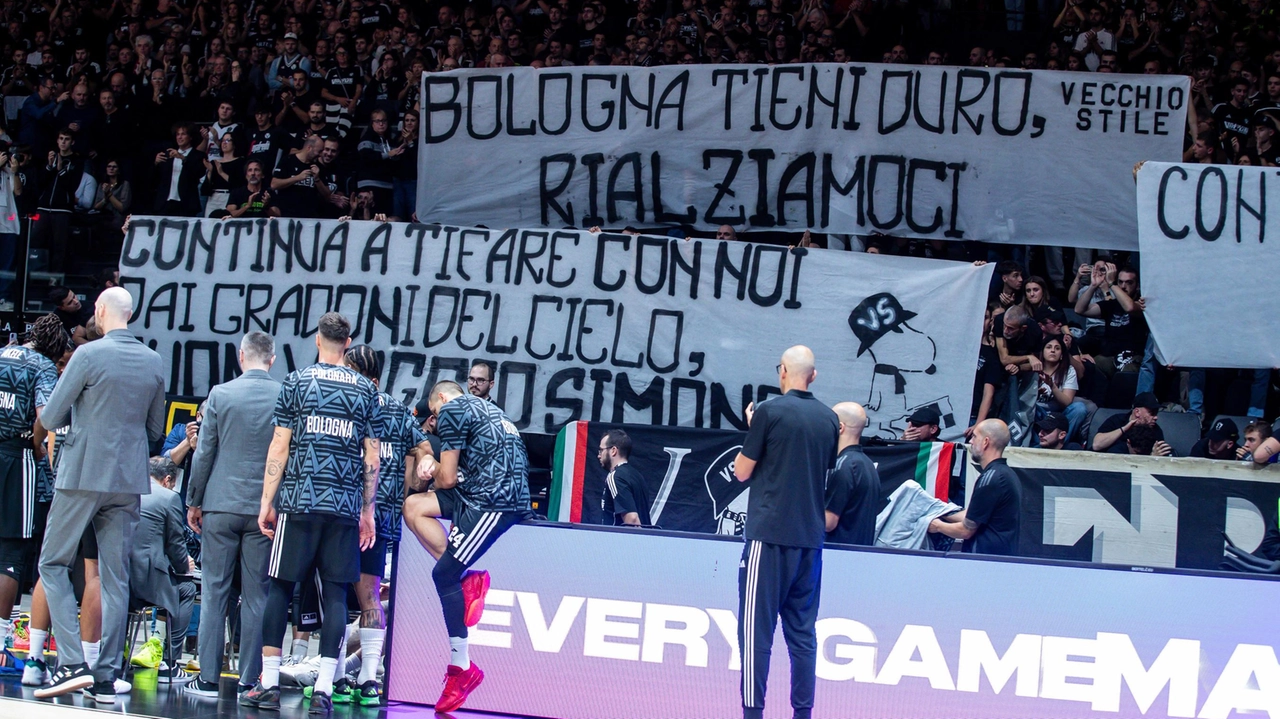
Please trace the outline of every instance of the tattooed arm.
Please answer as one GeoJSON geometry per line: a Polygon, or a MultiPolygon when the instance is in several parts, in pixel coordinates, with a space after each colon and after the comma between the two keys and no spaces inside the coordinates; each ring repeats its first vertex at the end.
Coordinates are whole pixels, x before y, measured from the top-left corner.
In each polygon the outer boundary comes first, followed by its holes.
{"type": "Polygon", "coordinates": [[[363,502],[360,520],[361,551],[371,548],[376,540],[376,528],[374,514],[374,506],[380,470],[380,441],[375,438],[365,438],[364,443],[364,473],[363,502]]]}
{"type": "Polygon", "coordinates": [[[280,485],[288,458],[292,433],[290,429],[276,426],[269,450],[265,469],[259,519],[259,527],[263,534],[269,538],[274,538],[276,515],[274,500],[280,485]]]}

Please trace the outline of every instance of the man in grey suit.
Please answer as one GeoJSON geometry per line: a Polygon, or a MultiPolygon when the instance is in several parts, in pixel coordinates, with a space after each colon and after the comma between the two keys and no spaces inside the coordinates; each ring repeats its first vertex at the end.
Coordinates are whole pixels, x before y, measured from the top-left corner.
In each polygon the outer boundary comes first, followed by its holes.
{"type": "Polygon", "coordinates": [[[140,509],[141,516],[132,546],[129,571],[131,596],[148,605],[164,608],[168,616],[169,641],[165,644],[164,657],[165,667],[159,670],[158,682],[162,684],[180,683],[190,678],[178,664],[193,610],[196,592],[195,584],[191,576],[195,566],[187,550],[184,527],[183,498],[173,490],[178,469],[172,460],[163,456],[149,459],[151,493],[141,496],[140,509]]]}
{"type": "Polygon", "coordinates": [[[224,623],[230,608],[232,581],[239,561],[241,581],[240,632],[241,690],[254,686],[261,671],[262,616],[265,608],[268,584],[267,570],[272,542],[259,529],[258,516],[266,459],[274,431],[271,420],[281,385],[267,374],[275,359],[273,339],[257,330],[246,335],[240,343],[239,362],[244,374],[210,390],[187,485],[188,521],[193,530],[201,534],[202,592],[198,650],[201,670],[199,678],[186,687],[190,694],[217,698],[225,637],[224,623]]]}
{"type": "Polygon", "coordinates": [[[115,703],[114,681],[121,669],[129,595],[128,556],[139,516],[140,495],[149,493],[148,460],[150,443],[163,437],[165,409],[164,382],[161,357],[143,344],[127,329],[134,301],[123,287],[106,289],[95,302],[95,323],[106,334],[101,340],[83,345],[75,352],[37,422],[48,432],[70,425],[73,412],[75,420],[62,444],[62,455],[47,523],[58,530],[46,533],[39,565],[56,636],[80,637],[79,617],[70,574],[84,529],[92,524],[99,547],[103,636],[100,655],[94,667],[87,666],[79,641],[59,642],[59,668],[49,684],[35,691],[36,698],[52,697],[87,688],[92,699],[101,703],[115,703]]]}

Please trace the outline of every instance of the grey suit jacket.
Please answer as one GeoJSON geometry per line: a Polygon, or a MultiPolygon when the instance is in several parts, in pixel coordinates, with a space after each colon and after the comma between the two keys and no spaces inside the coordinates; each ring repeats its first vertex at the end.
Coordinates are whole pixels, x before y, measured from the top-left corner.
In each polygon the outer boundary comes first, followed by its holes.
{"type": "Polygon", "coordinates": [[[41,425],[52,431],[74,422],[61,446],[56,488],[117,493],[147,494],[151,491],[148,470],[149,445],[163,436],[165,408],[165,397],[162,361],[158,354],[144,345],[127,328],[110,331],[103,339],[80,346],[73,355],[41,415],[41,425]]]}
{"type": "Polygon", "coordinates": [[[210,512],[228,512],[255,516],[259,513],[266,458],[273,435],[272,417],[281,385],[264,370],[249,370],[236,379],[212,388],[209,394],[188,481],[188,505],[210,512]]]}
{"type": "Polygon", "coordinates": [[[176,607],[178,599],[173,574],[188,574],[188,554],[185,542],[185,517],[181,497],[175,492],[149,480],[152,491],[140,499],[140,518],[130,550],[129,572],[131,591],[133,595],[169,608],[176,607]]]}

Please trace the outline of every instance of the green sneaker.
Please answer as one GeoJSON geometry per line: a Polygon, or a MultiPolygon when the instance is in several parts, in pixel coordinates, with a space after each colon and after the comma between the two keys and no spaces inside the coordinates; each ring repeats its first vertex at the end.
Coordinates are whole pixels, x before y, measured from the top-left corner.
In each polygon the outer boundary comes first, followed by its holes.
{"type": "Polygon", "coordinates": [[[336,704],[349,704],[355,702],[359,694],[359,690],[353,686],[347,679],[343,678],[334,684],[332,694],[332,701],[336,704]]]}
{"type": "Polygon", "coordinates": [[[162,661],[163,657],[163,643],[159,636],[151,636],[135,653],[131,659],[131,664],[136,667],[152,669],[158,668],[162,661]]]}
{"type": "Polygon", "coordinates": [[[382,704],[382,692],[377,682],[372,680],[364,682],[360,687],[357,696],[358,703],[363,706],[377,706],[382,704]]]}
{"type": "MultiPolygon", "coordinates": [[[[342,704],[348,704],[354,701],[359,692],[344,678],[333,685],[331,697],[333,703],[342,704]]],[[[314,686],[306,686],[303,690],[304,697],[309,699],[313,696],[314,690],[314,686]]]]}

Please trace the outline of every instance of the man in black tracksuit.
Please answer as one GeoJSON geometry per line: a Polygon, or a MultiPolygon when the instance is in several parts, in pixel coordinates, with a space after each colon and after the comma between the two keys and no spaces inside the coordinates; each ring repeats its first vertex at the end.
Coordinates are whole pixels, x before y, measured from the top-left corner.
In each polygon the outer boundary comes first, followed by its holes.
{"type": "Polygon", "coordinates": [[[797,345],[784,352],[779,369],[779,385],[784,394],[761,404],[753,413],[750,405],[746,414],[750,429],[735,462],[735,474],[740,481],[751,480],[743,554],[739,569],[739,643],[742,659],[742,701],[744,719],[762,718],[771,650],[777,619],[780,614],[791,663],[791,701],[795,719],[809,719],[815,691],[817,644],[815,626],[819,604],[822,549],[825,531],[825,481],[837,457],[839,421],[835,413],[814,398],[807,388],[816,377],[815,359],[810,349],[797,345]]]}

